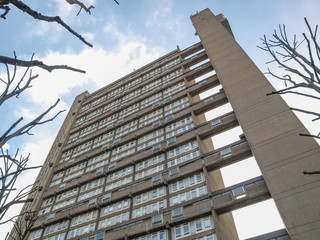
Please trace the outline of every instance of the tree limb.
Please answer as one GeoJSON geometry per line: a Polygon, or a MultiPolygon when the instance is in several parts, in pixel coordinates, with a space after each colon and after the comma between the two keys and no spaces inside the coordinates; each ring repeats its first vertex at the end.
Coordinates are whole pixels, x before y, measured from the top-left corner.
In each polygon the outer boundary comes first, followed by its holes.
{"type": "Polygon", "coordinates": [[[67,2],[71,5],[75,4],[81,7],[80,8],[80,9],[77,15],[78,16],[82,9],[83,9],[91,15],[90,9],[94,8],[95,7],[91,5],[90,7],[86,7],[85,4],[84,4],[81,2],[77,0],[66,0],[66,2],[67,2]]]}
{"type": "MultiPolygon", "coordinates": [[[[17,0],[2,0],[2,2],[0,2],[0,7],[1,5],[2,9],[6,7],[5,5],[11,4],[13,5],[22,11],[26,13],[32,17],[39,20],[49,22],[55,22],[59,24],[80,40],[85,44],[90,47],[94,46],[88,42],[79,34],[75,31],[60,18],[60,16],[53,16],[55,17],[43,15],[40,13],[32,9],[27,5],[21,1],[17,0]]],[[[6,12],[1,15],[2,18],[6,18],[5,17],[10,9],[11,8],[6,8],[5,10],[6,12]]]]}
{"type": "Polygon", "coordinates": [[[6,131],[0,138],[0,147],[1,147],[11,139],[18,136],[25,134],[32,135],[30,132],[31,129],[38,125],[41,125],[50,121],[52,121],[61,113],[65,111],[65,110],[60,111],[53,117],[44,121],[42,121],[43,117],[46,115],[59,103],[60,99],[58,99],[55,104],[50,107],[44,112],[32,121],[28,123],[19,129],[14,132],[10,134],[10,132],[15,128],[18,123],[22,121],[23,118],[22,117],[12,125],[9,129],[10,131],[6,131]]]}
{"type": "Polygon", "coordinates": [[[4,56],[0,56],[0,63],[4,63],[17,66],[24,67],[37,67],[41,68],[50,72],[54,70],[61,69],[69,70],[82,73],[86,73],[86,71],[79,69],[67,66],[68,65],[47,65],[42,62],[43,61],[34,60],[26,61],[15,58],[12,58],[4,56]]]}

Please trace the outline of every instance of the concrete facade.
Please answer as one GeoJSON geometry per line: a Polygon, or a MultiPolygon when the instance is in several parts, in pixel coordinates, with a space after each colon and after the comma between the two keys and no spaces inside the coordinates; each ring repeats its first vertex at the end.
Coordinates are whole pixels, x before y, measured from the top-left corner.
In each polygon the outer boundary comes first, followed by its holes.
{"type": "Polygon", "coordinates": [[[279,95],[267,96],[265,94],[274,91],[273,87],[236,42],[233,37],[219,22],[215,16],[207,9],[192,17],[193,23],[221,83],[229,101],[240,124],[253,154],[260,168],[271,195],[275,202],[291,238],[292,239],[318,239],[320,235],[320,212],[319,203],[320,187],[319,176],[306,176],[301,173],[306,169],[311,171],[320,168],[320,147],[313,138],[301,138],[298,133],[308,132],[279,95]]]}
{"type": "Polygon", "coordinates": [[[77,97],[57,137],[38,178],[45,190],[37,192],[36,201],[24,206],[24,210],[33,210],[38,212],[37,218],[28,236],[28,240],[79,239],[85,240],[96,239],[173,240],[177,239],[220,240],[238,239],[231,211],[273,197],[287,229],[271,233],[255,239],[269,239],[279,237],[287,239],[315,239],[319,232],[319,210],[318,205],[319,177],[295,177],[307,166],[313,169],[319,168],[319,146],[310,138],[296,137],[304,128],[279,96],[266,97],[266,93],[272,91],[272,87],[235,41],[228,23],[222,15],[215,16],[207,9],[191,17],[192,22],[201,41],[185,50],[177,49],[92,94],[85,92],[77,97]],[[263,175],[226,188],[223,184],[220,168],[253,156],[256,158],[263,175]],[[240,125],[245,133],[236,141],[215,150],[211,137],[240,125]],[[208,122],[203,114],[229,102],[234,112],[224,113],[208,122]],[[202,99],[199,94],[220,87],[208,97],[202,99]]]}

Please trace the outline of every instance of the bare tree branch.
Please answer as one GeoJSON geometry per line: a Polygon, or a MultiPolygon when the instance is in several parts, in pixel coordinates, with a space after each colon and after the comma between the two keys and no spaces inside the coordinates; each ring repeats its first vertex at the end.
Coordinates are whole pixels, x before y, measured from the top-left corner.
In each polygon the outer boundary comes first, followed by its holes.
{"type": "Polygon", "coordinates": [[[26,186],[16,193],[15,194],[16,188],[14,187],[19,176],[23,172],[33,169],[39,168],[40,167],[27,167],[29,160],[29,155],[25,157],[20,156],[19,158],[18,155],[19,149],[12,157],[8,152],[8,150],[4,151],[2,147],[1,150],[0,160],[3,161],[3,167],[0,168],[0,185],[1,183],[0,190],[0,225],[8,221],[1,222],[7,212],[9,208],[15,205],[33,201],[33,198],[27,198],[28,195],[34,192],[39,190],[37,183],[26,186]],[[8,200],[10,195],[12,199],[8,200]]]}
{"type": "MultiPolygon", "coordinates": [[[[278,67],[286,71],[286,74],[282,77],[277,74],[273,73],[268,69],[267,75],[268,74],[284,83],[285,87],[267,94],[267,95],[280,94],[292,94],[318,101],[320,100],[320,70],[319,66],[320,62],[320,49],[317,37],[318,24],[313,32],[312,28],[305,17],[305,21],[310,36],[308,36],[304,33],[302,33],[303,39],[299,43],[295,34],[292,43],[288,38],[285,25],[279,25],[279,32],[275,30],[271,40],[264,35],[262,39],[262,46],[257,46],[261,49],[267,52],[271,55],[271,60],[266,63],[276,63],[278,67]],[[305,47],[304,51],[297,51],[299,47],[305,47]],[[307,52],[304,57],[302,53],[307,52]]],[[[291,110],[314,116],[313,122],[320,120],[319,105],[316,105],[314,112],[297,108],[290,108],[291,110]]],[[[320,131],[318,134],[300,133],[299,136],[310,137],[320,139],[320,131]]],[[[320,171],[304,171],[303,174],[307,175],[320,174],[320,171]]]]}
{"type": "Polygon", "coordinates": [[[83,70],[79,69],[67,66],[68,65],[50,65],[52,66],[47,65],[41,61],[35,60],[26,61],[15,58],[12,58],[4,56],[0,56],[0,63],[3,63],[17,66],[24,67],[37,67],[41,68],[50,72],[54,70],[61,69],[65,70],[69,70],[78,72],[83,73],[87,73],[83,70]]]}
{"type": "MultiPolygon", "coordinates": [[[[280,94],[292,94],[316,100],[320,100],[320,69],[318,65],[320,60],[320,48],[317,39],[317,30],[318,26],[316,26],[315,31],[312,30],[306,18],[305,20],[310,36],[309,38],[305,33],[301,33],[303,37],[302,41],[298,41],[295,34],[291,43],[288,37],[285,25],[279,25],[279,32],[275,30],[271,40],[264,35],[262,39],[262,46],[257,46],[261,49],[269,53],[273,59],[267,63],[276,63],[278,67],[286,71],[287,74],[280,76],[268,70],[267,74],[269,74],[273,77],[278,79],[284,83],[285,87],[281,89],[267,93],[267,95],[280,94]],[[298,47],[305,47],[307,54],[305,56],[298,51],[298,47]],[[314,52],[316,52],[316,58],[314,58],[314,52]],[[306,89],[309,89],[307,93],[306,89]]],[[[301,112],[305,114],[310,114],[317,117],[313,121],[320,120],[320,113],[315,111],[309,111],[295,108],[291,108],[292,110],[301,112]]],[[[300,135],[319,138],[319,135],[302,134],[300,135]]]]}
{"type": "Polygon", "coordinates": [[[18,236],[8,233],[6,238],[4,239],[7,240],[25,240],[29,231],[32,227],[33,226],[36,219],[36,212],[27,212],[23,213],[13,217],[7,221],[5,222],[9,222],[10,221],[14,223],[14,228],[15,230],[18,234],[18,236]]]}
{"type": "Polygon", "coordinates": [[[7,5],[11,4],[13,5],[22,11],[26,13],[32,17],[38,20],[49,22],[55,22],[59,24],[80,40],[85,44],[90,47],[94,46],[88,42],[79,34],[75,31],[60,18],[60,16],[53,16],[55,17],[43,15],[40,13],[32,9],[27,5],[21,1],[17,0],[1,0],[0,4],[0,8],[5,10],[5,11],[1,16],[1,18],[5,19],[10,9],[7,5]]]}
{"type": "Polygon", "coordinates": [[[81,7],[80,8],[80,9],[77,15],[78,16],[82,9],[83,9],[91,15],[90,9],[94,8],[95,7],[91,5],[90,7],[86,7],[85,4],[77,0],[66,0],[66,2],[67,2],[71,5],[75,4],[81,7]]]}
{"type": "Polygon", "coordinates": [[[23,118],[22,117],[13,124],[12,125],[9,129],[9,130],[4,133],[0,138],[0,147],[1,147],[11,139],[15,137],[20,136],[25,134],[32,135],[30,132],[31,129],[38,125],[41,125],[50,121],[52,121],[61,113],[65,111],[66,110],[59,111],[56,115],[49,119],[42,121],[45,116],[59,103],[60,99],[58,99],[55,104],[50,107],[44,112],[36,118],[19,129],[12,133],[10,133],[17,125],[17,124],[23,120],[23,118]]]}

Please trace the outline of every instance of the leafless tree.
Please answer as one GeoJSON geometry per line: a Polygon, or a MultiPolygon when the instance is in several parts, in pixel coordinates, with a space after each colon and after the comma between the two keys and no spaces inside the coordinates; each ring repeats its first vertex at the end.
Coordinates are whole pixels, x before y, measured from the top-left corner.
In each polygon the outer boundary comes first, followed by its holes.
{"type": "MultiPolygon", "coordinates": [[[[299,95],[305,98],[312,99],[319,102],[319,103],[312,112],[304,109],[291,107],[291,110],[311,115],[315,118],[311,121],[320,121],[320,114],[319,110],[320,102],[320,52],[319,41],[317,37],[318,24],[313,30],[305,17],[305,23],[307,27],[307,34],[302,32],[302,40],[298,41],[295,34],[292,40],[288,38],[285,25],[279,25],[279,31],[274,30],[274,33],[271,39],[267,39],[265,35],[262,39],[262,46],[257,46],[261,49],[269,53],[273,59],[267,63],[276,63],[279,67],[285,71],[285,75],[281,76],[273,72],[269,68],[267,73],[284,83],[285,87],[279,90],[266,94],[269,95],[278,94],[282,95],[287,94],[299,95]]],[[[300,133],[301,136],[312,137],[320,139],[320,132],[317,134],[300,133]]],[[[320,174],[319,170],[314,172],[304,172],[304,174],[320,174]]]]}
{"type": "MultiPolygon", "coordinates": [[[[54,22],[59,24],[63,27],[89,47],[93,47],[93,45],[85,40],[83,36],[78,33],[62,20],[60,16],[50,16],[44,15],[36,11],[31,8],[26,4],[23,2],[19,0],[0,0],[0,7],[3,11],[3,12],[0,16],[0,18],[5,19],[10,11],[11,10],[9,6],[12,5],[24,12],[26,13],[35,19],[42,21],[50,22],[54,22]]],[[[83,9],[90,14],[91,14],[90,10],[95,7],[91,5],[91,6],[87,7],[83,2],[76,0],[64,0],[71,5],[77,5],[80,7],[79,11],[77,15],[78,16],[82,9],[83,9]]],[[[119,2],[116,0],[113,1],[119,5],[119,2]]]]}
{"type": "MultiPolygon", "coordinates": [[[[9,13],[10,9],[9,5],[12,5],[24,12],[26,13],[35,19],[42,21],[51,22],[55,22],[59,24],[80,40],[85,44],[90,47],[94,46],[88,42],[78,33],[74,30],[62,20],[60,16],[50,16],[44,15],[32,9],[27,5],[21,1],[17,0],[0,0],[0,9],[3,9],[4,12],[0,15],[0,18],[6,19],[8,13],[9,13]]],[[[88,12],[90,13],[90,9],[94,7],[92,5],[88,8],[82,3],[80,1],[70,0],[65,0],[70,4],[76,4],[80,6],[80,10],[78,14],[79,14],[82,8],[83,8],[88,12]]]]}
{"type": "MultiPolygon", "coordinates": [[[[62,111],[60,111],[50,118],[46,119],[46,117],[52,109],[56,107],[59,101],[59,99],[45,111],[33,120],[19,127],[23,120],[23,116],[17,120],[5,131],[0,135],[0,174],[0,224],[2,224],[13,220],[17,216],[14,216],[8,220],[4,221],[3,220],[9,208],[22,203],[33,201],[33,199],[26,197],[31,193],[42,189],[36,185],[29,185],[20,190],[18,190],[15,186],[18,179],[21,174],[33,169],[39,168],[39,166],[28,166],[29,160],[30,160],[29,155],[25,157],[19,154],[19,149],[16,150],[14,154],[10,154],[9,150],[5,150],[5,144],[17,137],[24,135],[32,135],[31,130],[35,127],[46,123],[55,119],[62,111]]],[[[31,87],[31,82],[39,76],[37,75],[33,75],[29,67],[26,68],[21,78],[16,80],[17,65],[14,64],[12,77],[8,64],[4,64],[6,69],[7,74],[6,79],[0,78],[2,85],[1,87],[2,91],[0,95],[0,107],[7,101],[13,97],[17,97],[29,88],[31,87]]],[[[59,69],[60,67],[44,65],[45,70],[49,66],[48,72],[51,69],[59,69]]],[[[62,69],[67,69],[69,68],[62,67],[62,69]]],[[[43,65],[39,65],[42,69],[43,65]]]]}
{"type": "Polygon", "coordinates": [[[5,239],[6,240],[25,240],[29,231],[32,227],[37,217],[36,212],[29,212],[31,213],[25,212],[27,213],[23,213],[20,218],[15,221],[13,227],[18,234],[16,235],[14,235],[10,233],[8,233],[5,239]]]}

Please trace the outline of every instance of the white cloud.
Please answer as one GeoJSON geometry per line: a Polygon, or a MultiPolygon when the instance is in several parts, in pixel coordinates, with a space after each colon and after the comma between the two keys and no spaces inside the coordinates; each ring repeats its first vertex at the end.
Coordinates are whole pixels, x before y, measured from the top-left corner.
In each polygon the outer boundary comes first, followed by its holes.
{"type": "Polygon", "coordinates": [[[130,32],[123,33],[118,30],[115,25],[107,24],[104,29],[105,35],[112,35],[116,40],[118,44],[115,48],[107,52],[101,45],[94,48],[85,48],[78,53],[70,51],[64,53],[56,52],[49,52],[44,56],[39,59],[48,65],[66,65],[85,70],[86,74],[79,73],[65,70],[55,70],[50,73],[41,69],[36,69],[33,71],[40,74],[39,78],[35,80],[32,88],[28,91],[30,96],[29,101],[47,106],[52,104],[57,98],[61,98],[65,94],[69,94],[76,87],[87,85],[89,84],[95,88],[102,87],[142,66],[147,63],[156,59],[165,53],[163,49],[156,47],[149,47],[144,38],[135,35],[130,32]]]}
{"type": "MultiPolygon", "coordinates": [[[[156,33],[160,38],[163,34],[165,36],[169,35],[175,39],[178,43],[181,40],[186,38],[187,34],[187,30],[190,26],[189,22],[185,22],[186,16],[180,15],[173,11],[174,9],[174,2],[171,0],[166,0],[162,1],[151,2],[156,7],[153,7],[153,11],[149,12],[149,13],[145,22],[146,27],[152,32],[156,33]]],[[[167,40],[164,37],[163,41],[167,40]]]]}
{"type": "Polygon", "coordinates": [[[35,119],[38,115],[34,113],[34,112],[27,108],[23,107],[21,108],[17,111],[15,111],[15,115],[18,117],[22,117],[26,120],[31,120],[35,119]]]}

